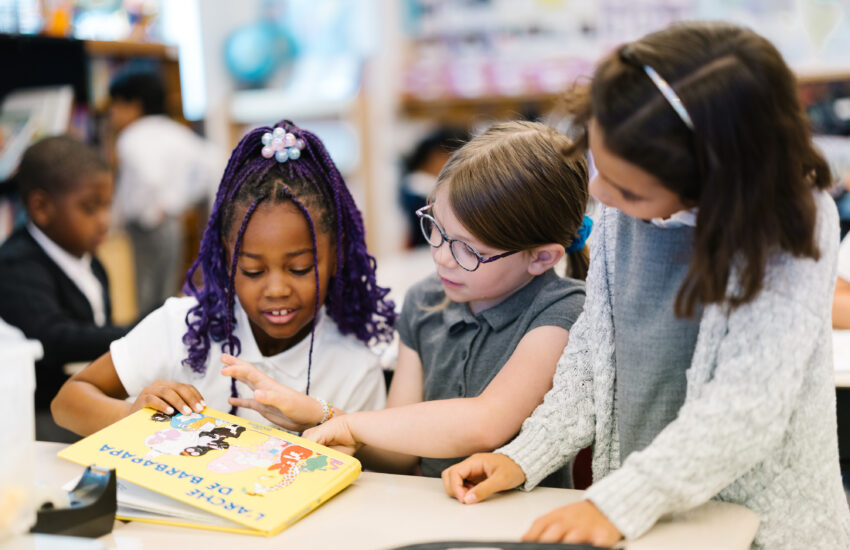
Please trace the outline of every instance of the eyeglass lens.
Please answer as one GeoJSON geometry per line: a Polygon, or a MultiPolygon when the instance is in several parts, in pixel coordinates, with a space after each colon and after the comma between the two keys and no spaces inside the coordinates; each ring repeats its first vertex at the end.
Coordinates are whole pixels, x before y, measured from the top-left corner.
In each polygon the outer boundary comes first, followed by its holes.
{"type": "MultiPolygon", "coordinates": [[[[467,270],[475,270],[479,264],[479,259],[475,252],[469,244],[459,240],[453,240],[451,243],[451,252],[456,262],[463,268],[467,270]]],[[[427,242],[433,247],[437,247],[441,246],[444,240],[442,233],[432,218],[426,216],[420,217],[420,225],[424,236],[427,242]]]]}

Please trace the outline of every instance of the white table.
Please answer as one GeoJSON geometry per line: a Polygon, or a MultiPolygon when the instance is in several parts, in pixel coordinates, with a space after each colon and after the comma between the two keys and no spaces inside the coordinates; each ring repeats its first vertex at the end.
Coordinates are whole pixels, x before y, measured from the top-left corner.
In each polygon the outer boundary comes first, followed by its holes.
{"type": "MultiPolygon", "coordinates": [[[[535,518],[555,508],[581,499],[582,491],[561,489],[539,488],[531,492],[511,491],[475,505],[462,505],[444,493],[441,481],[437,479],[365,472],[349,487],[293,526],[274,537],[267,538],[132,522],[117,522],[112,533],[97,540],[106,548],[120,550],[179,548],[233,548],[241,550],[275,548],[371,550],[384,549],[421,542],[443,540],[518,540],[535,518]]],[[[710,502],[687,513],[661,521],[643,537],[625,545],[630,550],[688,550],[748,549],[758,525],[755,514],[743,507],[724,503],[710,502]]],[[[40,483],[60,485],[82,472],[81,466],[59,459],[56,455],[63,444],[39,442],[36,446],[36,466],[40,483]]],[[[40,540],[38,549],[46,549],[45,540],[40,540]]]]}

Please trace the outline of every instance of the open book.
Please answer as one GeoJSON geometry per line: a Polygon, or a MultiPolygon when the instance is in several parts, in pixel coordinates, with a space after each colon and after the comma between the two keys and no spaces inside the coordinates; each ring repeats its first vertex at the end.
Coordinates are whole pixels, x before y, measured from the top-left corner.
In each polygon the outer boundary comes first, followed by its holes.
{"type": "Polygon", "coordinates": [[[116,518],[261,535],[274,535],[294,523],[354,481],[361,471],[360,463],[354,458],[274,428],[206,408],[202,413],[168,416],[150,409],[143,409],[60,451],[59,457],[84,465],[92,464],[115,468],[119,480],[116,518]]]}

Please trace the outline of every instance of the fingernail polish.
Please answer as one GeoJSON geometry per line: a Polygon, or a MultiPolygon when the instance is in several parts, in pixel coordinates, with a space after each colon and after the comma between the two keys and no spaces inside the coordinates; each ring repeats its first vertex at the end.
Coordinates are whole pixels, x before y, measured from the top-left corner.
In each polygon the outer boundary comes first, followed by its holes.
{"type": "Polygon", "coordinates": [[[168,407],[166,410],[166,414],[173,414],[174,410],[172,407],[168,407]]]}
{"type": "Polygon", "coordinates": [[[190,415],[192,411],[191,410],[188,406],[185,406],[183,409],[183,414],[190,415]]]}

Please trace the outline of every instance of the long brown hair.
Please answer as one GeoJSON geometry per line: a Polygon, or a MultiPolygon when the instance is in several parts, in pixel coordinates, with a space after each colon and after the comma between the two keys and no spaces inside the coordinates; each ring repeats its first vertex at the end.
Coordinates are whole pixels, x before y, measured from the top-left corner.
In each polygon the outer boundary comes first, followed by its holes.
{"type": "MultiPolygon", "coordinates": [[[[588,168],[583,155],[566,155],[573,142],[555,129],[540,123],[524,121],[513,121],[494,125],[456,151],[438,176],[437,188],[448,185],[448,198],[454,213],[466,229],[484,244],[500,250],[526,250],[546,244],[556,243],[568,248],[578,236],[578,231],[583,221],[588,199],[588,168]]],[[[588,266],[587,248],[568,254],[568,275],[584,280],[588,266]]]]}
{"type": "MultiPolygon", "coordinates": [[[[593,117],[602,128],[605,145],[615,154],[655,176],[686,203],[698,206],[693,258],[676,300],[676,314],[691,316],[698,303],[726,303],[733,308],[753,300],[762,288],[767,259],[773,252],[784,251],[798,257],[820,257],[814,238],[816,209],[811,190],[826,188],[830,185],[829,166],[813,146],[806,117],[797,96],[795,77],[772,44],[752,31],[732,24],[699,22],[676,25],[624,45],[601,61],[589,86],[577,86],[568,92],[565,104],[579,126],[586,126],[593,117]],[[644,71],[645,64],[656,70],[676,90],[693,122],[693,131],[683,122],[644,71]],[[727,296],[727,284],[733,267],[740,267],[740,293],[727,296]]],[[[575,152],[587,149],[586,132],[575,144],[575,152]]]]}

